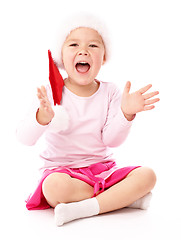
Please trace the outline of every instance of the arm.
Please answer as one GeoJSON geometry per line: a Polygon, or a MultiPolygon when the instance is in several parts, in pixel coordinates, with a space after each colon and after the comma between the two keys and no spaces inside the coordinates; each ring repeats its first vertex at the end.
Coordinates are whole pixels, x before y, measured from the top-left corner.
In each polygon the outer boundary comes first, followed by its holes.
{"type": "Polygon", "coordinates": [[[47,96],[46,89],[42,86],[40,90],[39,88],[37,94],[38,97],[33,103],[29,111],[24,120],[21,121],[18,126],[16,132],[17,137],[20,142],[26,145],[30,146],[35,144],[36,142],[43,134],[49,126],[49,122],[50,122],[54,115],[54,113],[51,107],[50,101],[49,101],[47,96]]]}
{"type": "Polygon", "coordinates": [[[157,91],[145,94],[152,86],[151,84],[150,84],[145,87],[144,87],[137,91],[130,94],[131,83],[127,82],[122,95],[122,98],[121,95],[118,91],[114,94],[110,103],[107,120],[105,125],[103,129],[103,140],[104,144],[110,147],[116,147],[123,143],[126,138],[127,137],[133,120],[138,112],[150,110],[154,108],[153,104],[159,101],[159,98],[151,99],[150,98],[154,97],[154,96],[159,94],[159,92],[157,91]]]}
{"type": "Polygon", "coordinates": [[[124,115],[121,109],[120,102],[121,104],[121,93],[117,88],[113,90],[113,93],[110,99],[108,110],[107,118],[102,131],[102,140],[106,146],[111,147],[116,147],[123,143],[126,138],[128,135],[132,122],[127,120],[124,115]]]}

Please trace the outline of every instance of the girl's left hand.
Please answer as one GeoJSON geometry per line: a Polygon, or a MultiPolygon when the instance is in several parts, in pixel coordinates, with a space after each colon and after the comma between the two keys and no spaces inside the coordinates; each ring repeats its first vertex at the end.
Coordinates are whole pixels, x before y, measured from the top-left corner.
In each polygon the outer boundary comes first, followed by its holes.
{"type": "Polygon", "coordinates": [[[152,105],[160,100],[159,98],[150,99],[153,97],[159,94],[159,92],[157,91],[149,93],[145,93],[153,86],[150,84],[144,87],[137,91],[130,94],[131,82],[128,81],[125,86],[122,96],[121,108],[125,116],[129,121],[133,120],[136,114],[136,113],[153,109],[156,106],[152,105]]]}

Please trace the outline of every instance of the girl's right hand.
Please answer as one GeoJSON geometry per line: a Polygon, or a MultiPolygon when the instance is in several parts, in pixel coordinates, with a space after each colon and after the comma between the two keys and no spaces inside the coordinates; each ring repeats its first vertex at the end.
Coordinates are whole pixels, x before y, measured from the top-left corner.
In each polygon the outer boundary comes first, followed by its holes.
{"type": "Polygon", "coordinates": [[[37,112],[36,118],[38,123],[42,125],[46,125],[50,123],[53,118],[55,114],[53,110],[49,100],[47,94],[46,90],[44,86],[41,86],[41,88],[37,88],[37,96],[40,102],[40,106],[37,112]]]}

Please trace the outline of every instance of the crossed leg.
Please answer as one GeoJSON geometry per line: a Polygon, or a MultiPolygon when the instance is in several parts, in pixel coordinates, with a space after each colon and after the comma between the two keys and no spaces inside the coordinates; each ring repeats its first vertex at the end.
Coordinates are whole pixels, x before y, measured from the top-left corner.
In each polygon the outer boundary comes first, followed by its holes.
{"type": "MultiPolygon", "coordinates": [[[[125,179],[111,187],[96,197],[99,203],[100,209],[100,213],[108,212],[125,207],[129,205],[138,199],[142,197],[152,190],[156,182],[156,177],[154,172],[149,168],[141,167],[136,169],[129,173],[125,179]]],[[[73,178],[66,174],[62,173],[53,173],[47,177],[43,183],[42,187],[43,193],[48,203],[53,207],[60,203],[66,203],[75,202],[90,198],[93,196],[94,191],[93,187],[86,183],[80,180],[73,178]]]]}
{"type": "Polygon", "coordinates": [[[52,173],[45,179],[42,185],[42,190],[45,197],[50,206],[55,207],[56,207],[57,204],[61,203],[65,203],[76,202],[87,199],[92,197],[94,193],[94,191],[93,187],[86,183],[78,179],[70,177],[68,174],[62,173],[52,173]]]}
{"type": "MultiPolygon", "coordinates": [[[[129,173],[125,179],[114,185],[96,197],[99,207],[99,214],[108,212],[112,211],[126,207],[144,196],[152,190],[156,182],[156,177],[154,172],[149,168],[142,167],[135,169],[130,173],[129,173]]],[[[93,187],[86,183],[77,179],[73,178],[66,174],[60,173],[53,173],[47,177],[43,183],[42,187],[43,193],[47,201],[52,207],[56,207],[60,203],[69,203],[78,202],[86,199],[90,199],[93,195],[93,187]]]]}
{"type": "Polygon", "coordinates": [[[97,199],[99,203],[100,209],[100,214],[103,213],[112,211],[126,207],[144,196],[152,190],[156,182],[156,176],[152,169],[144,167],[141,167],[134,170],[130,173],[129,173],[125,179],[118,183],[114,185],[101,194],[97,196],[97,199]]]}

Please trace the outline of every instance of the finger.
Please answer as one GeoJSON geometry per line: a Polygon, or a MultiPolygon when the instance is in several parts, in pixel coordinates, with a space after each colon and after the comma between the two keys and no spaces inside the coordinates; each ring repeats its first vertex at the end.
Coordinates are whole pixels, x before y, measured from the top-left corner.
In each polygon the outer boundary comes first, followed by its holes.
{"type": "Polygon", "coordinates": [[[40,94],[41,92],[40,88],[37,88],[37,94],[40,94]]]}
{"type": "Polygon", "coordinates": [[[37,88],[37,95],[39,99],[43,99],[43,95],[40,88],[37,88]]]}
{"type": "Polygon", "coordinates": [[[142,94],[148,91],[152,86],[151,84],[148,85],[140,89],[139,92],[142,94]]]}
{"type": "Polygon", "coordinates": [[[46,96],[47,98],[47,94],[46,89],[44,86],[41,86],[41,91],[45,98],[46,96]]]}
{"type": "Polygon", "coordinates": [[[146,100],[155,96],[159,94],[159,93],[160,92],[156,91],[154,92],[153,92],[143,95],[145,100],[146,100]]]}
{"type": "Polygon", "coordinates": [[[150,100],[146,100],[145,103],[145,105],[150,105],[155,103],[159,101],[161,99],[158,98],[157,98],[150,100]]]}
{"type": "Polygon", "coordinates": [[[132,82],[128,81],[125,86],[124,91],[124,93],[129,93],[131,88],[131,83],[132,82]]]}
{"type": "Polygon", "coordinates": [[[41,88],[37,88],[37,94],[42,97],[42,98],[47,97],[47,93],[45,87],[43,86],[39,87],[41,88]]]}
{"type": "Polygon", "coordinates": [[[149,105],[151,106],[144,106],[144,111],[146,111],[154,109],[156,107],[153,105],[149,105]]]}
{"type": "Polygon", "coordinates": [[[40,87],[42,88],[37,88],[37,95],[39,99],[40,101],[40,99],[44,99],[45,101],[49,102],[48,96],[47,95],[46,88],[43,86],[40,87]]]}
{"type": "Polygon", "coordinates": [[[44,92],[42,88],[42,87],[38,88],[37,89],[37,93],[43,97],[44,97],[44,92]]]}

